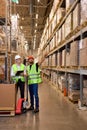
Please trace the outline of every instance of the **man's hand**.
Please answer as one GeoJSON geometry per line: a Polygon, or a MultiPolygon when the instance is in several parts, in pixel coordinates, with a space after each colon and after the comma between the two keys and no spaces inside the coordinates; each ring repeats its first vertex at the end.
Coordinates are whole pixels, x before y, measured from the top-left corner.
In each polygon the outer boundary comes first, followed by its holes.
{"type": "Polygon", "coordinates": [[[20,76],[24,76],[24,73],[20,73],[20,76]]]}

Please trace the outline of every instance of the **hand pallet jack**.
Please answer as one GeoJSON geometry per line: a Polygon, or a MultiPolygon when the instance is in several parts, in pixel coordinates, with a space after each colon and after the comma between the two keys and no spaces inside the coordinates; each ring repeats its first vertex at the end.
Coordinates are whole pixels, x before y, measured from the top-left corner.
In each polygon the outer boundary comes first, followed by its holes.
{"type": "Polygon", "coordinates": [[[17,103],[15,114],[18,115],[23,114],[21,113],[26,113],[27,112],[27,108],[25,108],[29,105],[28,98],[28,77],[26,77],[26,99],[22,98],[19,99],[17,103]]]}

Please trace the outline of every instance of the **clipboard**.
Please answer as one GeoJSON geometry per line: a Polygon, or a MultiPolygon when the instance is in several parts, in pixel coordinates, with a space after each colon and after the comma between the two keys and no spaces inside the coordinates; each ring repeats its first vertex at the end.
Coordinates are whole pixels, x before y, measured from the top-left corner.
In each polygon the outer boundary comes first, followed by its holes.
{"type": "Polygon", "coordinates": [[[17,71],[15,75],[17,76],[21,76],[19,75],[25,71],[17,71]]]}

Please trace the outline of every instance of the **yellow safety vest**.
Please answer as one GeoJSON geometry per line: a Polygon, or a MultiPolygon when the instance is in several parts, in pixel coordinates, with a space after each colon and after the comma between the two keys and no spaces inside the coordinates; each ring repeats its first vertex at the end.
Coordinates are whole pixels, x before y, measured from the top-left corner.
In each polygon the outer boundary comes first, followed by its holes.
{"type": "Polygon", "coordinates": [[[36,64],[33,64],[30,69],[30,64],[27,68],[28,76],[28,84],[31,85],[29,84],[34,84],[38,83],[38,84],[42,82],[41,76],[40,73],[40,69],[38,67],[38,73],[36,69],[36,64]]]}
{"type": "MultiPolygon", "coordinates": [[[[15,74],[16,74],[17,71],[23,71],[25,70],[25,68],[24,64],[21,64],[20,69],[20,70],[18,68],[16,64],[15,63],[12,67],[15,74]]],[[[14,76],[12,79],[13,81],[17,83],[19,79],[23,82],[25,82],[25,78],[22,76],[14,76]]]]}

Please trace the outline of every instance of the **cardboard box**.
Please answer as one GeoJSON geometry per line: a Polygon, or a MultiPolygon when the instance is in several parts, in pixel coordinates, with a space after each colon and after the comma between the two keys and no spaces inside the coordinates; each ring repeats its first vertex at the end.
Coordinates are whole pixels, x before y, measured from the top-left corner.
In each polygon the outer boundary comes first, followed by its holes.
{"type": "Polygon", "coordinates": [[[58,45],[62,40],[62,30],[61,27],[58,31],[58,45]]]}
{"type": "Polygon", "coordinates": [[[49,38],[51,36],[52,32],[52,22],[49,27],[49,38]]]}
{"type": "Polygon", "coordinates": [[[86,20],[87,22],[87,0],[81,0],[80,4],[81,2],[81,24],[85,22],[86,20]]]}
{"type": "Polygon", "coordinates": [[[72,43],[71,44],[70,57],[70,65],[73,66],[78,66],[79,62],[79,41],[76,41],[72,43]]]}
{"type": "Polygon", "coordinates": [[[1,0],[0,3],[0,17],[1,17],[5,18],[6,16],[6,5],[7,7],[6,2],[5,0],[1,0]]]}
{"type": "Polygon", "coordinates": [[[52,66],[56,66],[56,55],[55,52],[52,56],[52,66]]]}
{"type": "Polygon", "coordinates": [[[62,66],[65,66],[66,62],[65,60],[66,54],[65,48],[62,52],[62,66]]]}
{"type": "Polygon", "coordinates": [[[14,84],[0,84],[0,111],[9,111],[7,110],[11,111],[15,111],[16,103],[16,85],[14,84]]]}
{"type": "Polygon", "coordinates": [[[54,0],[53,5],[54,11],[56,9],[58,4],[59,4],[60,0],[54,0]]]}
{"type": "Polygon", "coordinates": [[[71,32],[73,28],[73,20],[72,13],[70,13],[65,22],[65,37],[69,35],[71,32]]]}
{"type": "Polygon", "coordinates": [[[65,38],[65,22],[62,26],[62,42],[65,38]]]}
{"type": "Polygon", "coordinates": [[[70,66],[70,52],[67,52],[66,55],[66,65],[67,67],[70,66]]]}
{"type": "Polygon", "coordinates": [[[53,38],[53,42],[54,44],[53,48],[57,47],[56,46],[56,41],[57,43],[56,38],[56,33],[53,38]]]}
{"type": "Polygon", "coordinates": [[[55,14],[54,18],[52,22],[53,22],[53,26],[52,31],[54,30],[57,24],[57,15],[55,14]]]}
{"type": "Polygon", "coordinates": [[[57,65],[58,67],[62,66],[62,52],[58,52],[57,55],[57,65]]]}
{"type": "Polygon", "coordinates": [[[66,0],[66,10],[68,10],[72,4],[73,4],[75,0],[66,0]]]}
{"type": "Polygon", "coordinates": [[[78,3],[75,8],[73,12],[73,30],[78,26],[80,25],[80,4],[78,3]]]}
{"type": "Polygon", "coordinates": [[[52,56],[50,54],[49,59],[49,66],[52,66],[52,56]]]}
{"type": "Polygon", "coordinates": [[[59,23],[62,17],[63,18],[65,14],[65,9],[63,8],[58,8],[56,15],[57,15],[57,23],[59,23]]]}
{"type": "Polygon", "coordinates": [[[82,67],[87,66],[87,46],[86,48],[80,49],[80,66],[84,66],[82,67]]]}
{"type": "Polygon", "coordinates": [[[80,40],[79,47],[79,49],[82,49],[87,47],[87,38],[83,38],[85,39],[80,40]]]}

